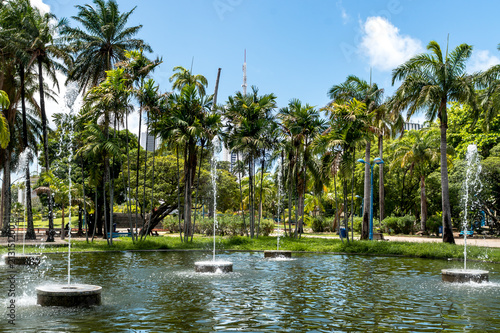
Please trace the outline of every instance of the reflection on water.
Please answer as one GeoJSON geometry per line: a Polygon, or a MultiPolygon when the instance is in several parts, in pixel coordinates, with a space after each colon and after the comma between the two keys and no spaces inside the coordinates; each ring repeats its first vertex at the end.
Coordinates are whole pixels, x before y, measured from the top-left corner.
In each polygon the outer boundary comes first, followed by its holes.
{"type": "MultiPolygon", "coordinates": [[[[423,332],[483,332],[500,330],[500,286],[497,281],[500,266],[491,264],[476,264],[477,268],[490,270],[490,282],[482,284],[450,284],[441,282],[441,269],[459,267],[462,263],[433,260],[314,254],[294,255],[293,260],[265,260],[262,253],[221,253],[218,258],[233,262],[233,274],[202,274],[194,272],[194,262],[209,259],[209,254],[182,252],[125,252],[113,253],[75,254],[72,258],[72,281],[76,283],[95,284],[103,287],[103,306],[82,309],[44,308],[36,305],[35,286],[52,282],[61,283],[65,282],[66,266],[65,255],[48,255],[39,269],[19,268],[16,281],[16,327],[12,328],[4,319],[0,325],[0,331],[23,332],[182,332],[340,332],[363,331],[390,332],[400,331],[423,332]]],[[[0,279],[5,282],[8,278],[7,266],[0,266],[0,279]]],[[[0,298],[4,310],[9,299],[5,287],[0,298]]]]}

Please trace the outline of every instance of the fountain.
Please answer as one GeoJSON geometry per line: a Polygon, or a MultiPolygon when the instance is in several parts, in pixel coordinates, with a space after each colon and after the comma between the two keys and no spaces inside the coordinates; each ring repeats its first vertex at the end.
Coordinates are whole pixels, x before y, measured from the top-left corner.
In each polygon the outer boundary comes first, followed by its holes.
{"type": "Polygon", "coordinates": [[[280,232],[281,234],[280,225],[280,218],[281,196],[281,190],[282,192],[281,183],[281,160],[277,166],[278,172],[277,176],[278,186],[277,197],[278,207],[278,223],[277,246],[277,250],[264,250],[264,258],[291,258],[291,251],[285,250],[280,250],[280,232]]]}
{"type": "Polygon", "coordinates": [[[481,171],[481,166],[476,145],[469,145],[467,148],[466,162],[467,161],[465,182],[464,185],[464,193],[462,198],[464,210],[464,217],[462,226],[464,239],[464,269],[442,269],[442,280],[446,282],[457,282],[461,283],[466,282],[487,282],[489,279],[489,272],[482,270],[475,270],[467,269],[467,237],[468,225],[467,221],[469,209],[475,209],[478,203],[477,197],[481,190],[481,183],[479,178],[481,171]],[[474,196],[469,196],[470,194],[474,194],[474,196]]]}
{"type": "MultiPolygon", "coordinates": [[[[72,187],[71,172],[71,164],[73,156],[73,147],[72,142],[74,133],[73,128],[73,106],[78,94],[78,87],[74,84],[69,86],[65,96],[66,107],[70,110],[68,118],[70,139],[69,146],[68,170],[69,188],[69,206],[68,239],[67,276],[67,284],[53,284],[36,287],[37,297],[37,304],[44,306],[52,306],[73,307],[99,305],[101,304],[101,292],[102,288],[100,286],[81,284],[71,284],[71,212],[72,196],[71,191],[72,187]]],[[[60,231],[64,233],[64,228],[60,231]]]]}
{"type": "Polygon", "coordinates": [[[216,262],[216,238],[217,216],[216,208],[217,190],[217,186],[216,182],[217,178],[217,156],[220,150],[220,143],[217,136],[212,140],[213,150],[213,154],[211,162],[211,177],[213,192],[214,206],[213,210],[214,212],[213,235],[213,256],[212,261],[203,261],[195,262],[195,271],[205,273],[223,273],[232,272],[233,268],[232,262],[218,260],[216,262]]]}

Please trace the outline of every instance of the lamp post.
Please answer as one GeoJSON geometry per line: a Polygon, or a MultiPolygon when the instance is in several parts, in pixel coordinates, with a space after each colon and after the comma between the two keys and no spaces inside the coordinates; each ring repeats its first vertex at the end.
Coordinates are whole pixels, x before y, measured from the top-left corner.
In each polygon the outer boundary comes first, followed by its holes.
{"type": "Polygon", "coordinates": [[[363,163],[368,165],[370,169],[370,177],[371,181],[370,188],[370,207],[369,228],[369,240],[373,240],[373,169],[375,164],[380,165],[378,164],[383,164],[384,162],[381,158],[377,157],[378,158],[375,158],[372,164],[363,160],[364,159],[358,159],[357,162],[363,163]]]}

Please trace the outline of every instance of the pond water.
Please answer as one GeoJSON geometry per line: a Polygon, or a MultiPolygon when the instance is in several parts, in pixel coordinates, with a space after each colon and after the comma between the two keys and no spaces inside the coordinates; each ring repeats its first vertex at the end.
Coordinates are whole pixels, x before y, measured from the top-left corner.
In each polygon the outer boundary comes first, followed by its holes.
{"type": "MultiPolygon", "coordinates": [[[[441,282],[441,268],[462,268],[462,262],[389,257],[377,257],[317,254],[295,254],[292,260],[265,260],[262,253],[235,252],[218,254],[218,259],[233,262],[233,273],[223,274],[194,273],[194,262],[210,259],[211,254],[206,252],[120,252],[116,253],[75,253],[72,257],[72,283],[98,284],[103,287],[103,306],[88,308],[46,308],[36,305],[36,286],[51,283],[66,283],[66,255],[47,255],[39,269],[19,268],[16,275],[16,326],[9,325],[4,315],[0,321],[0,332],[257,332],[351,332],[356,331],[389,332],[401,331],[416,332],[492,332],[500,329],[500,266],[491,264],[468,264],[473,268],[490,270],[490,282],[482,284],[451,284],[441,282]]],[[[0,302],[5,310],[11,298],[7,296],[9,275],[7,265],[0,267],[2,286],[0,302]]]]}

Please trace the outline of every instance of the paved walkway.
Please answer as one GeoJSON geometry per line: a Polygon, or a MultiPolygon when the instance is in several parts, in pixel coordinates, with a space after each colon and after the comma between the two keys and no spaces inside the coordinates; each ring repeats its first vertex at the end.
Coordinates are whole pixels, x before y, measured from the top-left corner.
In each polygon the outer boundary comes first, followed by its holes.
{"type": "MultiPolygon", "coordinates": [[[[421,242],[419,243],[428,242],[442,242],[442,238],[432,237],[408,236],[396,236],[384,235],[384,239],[391,241],[404,242],[421,242]]],[[[479,246],[484,247],[491,247],[500,248],[500,238],[486,238],[482,236],[476,236],[472,237],[467,237],[467,245],[479,246]]],[[[464,239],[458,237],[458,233],[455,236],[455,243],[458,245],[464,245],[464,239]]]]}

